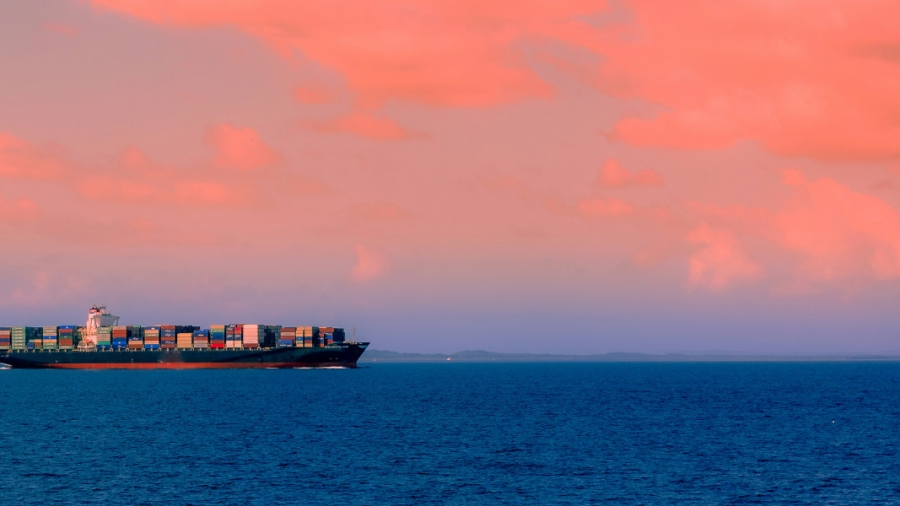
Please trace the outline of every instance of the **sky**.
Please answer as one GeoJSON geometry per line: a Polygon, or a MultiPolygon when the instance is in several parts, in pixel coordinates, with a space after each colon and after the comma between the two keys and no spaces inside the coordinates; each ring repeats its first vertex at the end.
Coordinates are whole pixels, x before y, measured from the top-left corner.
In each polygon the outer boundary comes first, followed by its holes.
{"type": "Polygon", "coordinates": [[[900,30],[900,5],[893,1],[645,0],[410,1],[202,0],[5,0],[0,7],[0,321],[5,325],[81,324],[91,304],[105,303],[128,324],[264,323],[347,327],[378,350],[448,353],[468,349],[538,353],[709,352],[801,354],[900,353],[900,30]]]}

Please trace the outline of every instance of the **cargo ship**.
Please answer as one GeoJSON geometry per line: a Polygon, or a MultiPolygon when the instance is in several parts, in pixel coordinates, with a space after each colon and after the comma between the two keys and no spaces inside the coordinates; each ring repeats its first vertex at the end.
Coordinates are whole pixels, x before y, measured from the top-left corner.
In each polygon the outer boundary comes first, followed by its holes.
{"type": "Polygon", "coordinates": [[[102,305],[95,305],[88,311],[88,320],[84,326],[69,325],[45,327],[0,327],[0,364],[13,368],[94,369],[165,369],[244,368],[354,367],[369,343],[346,339],[342,328],[309,326],[303,327],[251,324],[212,325],[207,329],[189,325],[119,326],[119,318],[102,305]]]}

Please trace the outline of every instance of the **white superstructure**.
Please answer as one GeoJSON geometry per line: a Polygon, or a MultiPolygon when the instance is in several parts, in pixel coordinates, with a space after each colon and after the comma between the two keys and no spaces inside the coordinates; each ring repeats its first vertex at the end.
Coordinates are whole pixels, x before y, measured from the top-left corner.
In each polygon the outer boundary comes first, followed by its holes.
{"type": "Polygon", "coordinates": [[[95,349],[97,345],[97,331],[99,327],[108,327],[118,325],[120,317],[110,313],[104,305],[95,305],[88,311],[88,319],[82,335],[82,339],[79,345],[79,349],[95,349]]]}

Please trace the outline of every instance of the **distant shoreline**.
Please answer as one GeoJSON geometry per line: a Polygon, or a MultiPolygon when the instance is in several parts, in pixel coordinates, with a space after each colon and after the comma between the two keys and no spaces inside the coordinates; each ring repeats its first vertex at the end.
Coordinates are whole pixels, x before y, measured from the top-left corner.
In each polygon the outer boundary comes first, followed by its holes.
{"type": "Polygon", "coordinates": [[[435,354],[407,353],[379,350],[367,350],[359,360],[359,363],[402,363],[475,362],[650,362],[889,362],[900,361],[900,355],[860,354],[856,355],[777,355],[699,354],[695,355],[678,353],[660,354],[628,353],[613,353],[581,355],[509,353],[501,353],[478,350],[468,350],[450,354],[435,354]]]}

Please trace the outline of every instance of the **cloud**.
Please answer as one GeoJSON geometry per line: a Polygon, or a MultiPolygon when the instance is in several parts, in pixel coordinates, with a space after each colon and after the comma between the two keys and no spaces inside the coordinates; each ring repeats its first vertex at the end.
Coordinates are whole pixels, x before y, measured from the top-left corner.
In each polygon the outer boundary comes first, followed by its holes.
{"type": "Polygon", "coordinates": [[[508,0],[489,2],[384,1],[372,2],[357,0],[338,4],[304,0],[289,2],[274,0],[254,2],[219,2],[172,0],[93,0],[95,6],[126,13],[150,22],[171,26],[198,28],[230,25],[262,39],[282,55],[291,56],[296,49],[311,59],[339,72],[362,103],[370,109],[395,99],[433,105],[458,106],[483,106],[551,95],[551,89],[525,63],[521,49],[523,43],[555,37],[585,23],[581,18],[607,9],[605,2],[593,0],[559,0],[552,2],[515,2],[508,0]]]}
{"type": "Polygon", "coordinates": [[[687,236],[688,241],[700,247],[689,257],[688,287],[703,287],[713,290],[722,290],[736,283],[749,281],[758,278],[762,273],[762,267],[748,258],[743,251],[741,244],[729,231],[712,229],[707,224],[703,224],[687,236]]]}
{"type": "Polygon", "coordinates": [[[335,133],[350,133],[364,138],[376,140],[403,140],[421,136],[403,128],[388,118],[374,116],[367,114],[354,113],[349,115],[322,122],[309,123],[313,129],[320,132],[335,133]]]}
{"type": "Polygon", "coordinates": [[[578,207],[578,212],[585,216],[619,216],[631,214],[635,212],[634,206],[619,199],[613,198],[606,199],[598,198],[588,198],[579,202],[578,207]]]}
{"type": "Polygon", "coordinates": [[[377,221],[395,221],[411,217],[412,213],[406,209],[398,205],[387,202],[369,202],[358,204],[355,208],[356,214],[363,219],[377,221]]]}
{"type": "Polygon", "coordinates": [[[24,197],[11,201],[6,201],[0,197],[0,223],[16,223],[31,222],[39,220],[41,216],[41,208],[32,200],[24,197]]]}
{"type": "MultiPolygon", "coordinates": [[[[537,53],[535,60],[556,58],[560,69],[589,82],[606,94],[643,103],[643,112],[623,118],[610,132],[612,137],[634,145],[689,149],[719,149],[744,140],[756,141],[777,154],[832,160],[886,160],[900,157],[900,98],[897,93],[900,35],[891,21],[900,17],[900,4],[894,1],[803,0],[792,2],[737,0],[725,7],[713,0],[685,0],[677,6],[655,0],[623,1],[624,16],[604,2],[569,0],[550,2],[451,2],[359,1],[331,5],[310,1],[209,2],[198,0],[93,0],[94,5],[162,25],[195,28],[231,25],[268,43],[274,50],[289,57],[299,53],[339,73],[361,110],[373,110],[392,100],[453,107],[487,106],[553,96],[554,90],[534,72],[525,54],[537,53]]],[[[297,92],[300,101],[322,101],[323,94],[313,89],[297,92]]],[[[375,129],[382,132],[372,138],[395,138],[396,131],[375,129]]]]}
{"type": "Polygon", "coordinates": [[[47,144],[39,146],[18,138],[8,133],[0,132],[0,177],[15,179],[46,180],[60,177],[64,172],[63,154],[61,147],[51,144],[47,144]]]}
{"type": "Polygon", "coordinates": [[[621,166],[620,162],[614,158],[610,158],[604,164],[599,173],[598,182],[600,186],[608,188],[635,187],[649,187],[662,185],[662,179],[658,173],[650,169],[643,169],[636,172],[632,172],[621,166]]]}
{"type": "Polygon", "coordinates": [[[620,24],[601,33],[591,31],[573,32],[570,40],[605,56],[593,81],[600,89],[620,97],[638,98],[653,106],[653,110],[621,120],[612,131],[612,136],[634,145],[689,149],[725,148],[741,140],[755,140],[777,154],[832,160],[884,160],[900,157],[900,98],[895,91],[900,74],[895,48],[900,45],[900,34],[891,20],[900,17],[900,5],[892,1],[851,2],[838,0],[784,2],[736,1],[725,7],[712,0],[681,1],[676,9],[666,2],[635,0],[626,3],[633,15],[633,23],[620,24]]]}
{"type": "Polygon", "coordinates": [[[228,182],[223,177],[208,173],[195,173],[191,171],[154,162],[147,154],[134,146],[125,149],[120,157],[118,170],[101,170],[84,176],[76,183],[78,192],[87,199],[122,203],[151,205],[172,204],[190,206],[217,204],[222,205],[245,205],[252,197],[250,190],[237,191],[233,182],[228,182]]]}
{"type": "Polygon", "coordinates": [[[385,257],[379,253],[363,246],[356,246],[356,263],[351,270],[349,276],[352,281],[360,283],[364,283],[372,281],[385,275],[388,269],[388,263],[385,257]]]}
{"type": "Polygon", "coordinates": [[[278,161],[279,157],[268,145],[264,143],[256,131],[248,127],[237,127],[227,124],[222,124],[214,127],[207,133],[207,140],[216,150],[215,166],[250,170],[272,165],[278,161]]]}
{"type": "Polygon", "coordinates": [[[69,275],[62,275],[46,270],[38,270],[30,275],[30,277],[16,282],[5,283],[4,288],[10,291],[0,291],[0,307],[43,307],[66,303],[76,302],[87,294],[91,285],[90,279],[69,275]]]}
{"type": "MultiPolygon", "coordinates": [[[[787,291],[810,291],[821,285],[856,284],[867,281],[880,281],[900,278],[900,212],[880,198],[854,190],[830,178],[808,180],[800,170],[790,169],[782,172],[782,182],[793,191],[778,209],[738,206],[722,207],[689,203],[684,208],[702,221],[714,221],[718,230],[727,232],[731,237],[746,236],[763,241],[780,252],[769,260],[773,268],[786,264],[792,278],[786,282],[787,291]]],[[[705,237],[699,234],[694,239],[705,237]]]]}
{"type": "Polygon", "coordinates": [[[58,35],[62,35],[68,37],[73,37],[79,35],[80,29],[76,26],[64,23],[50,22],[46,22],[41,25],[42,30],[58,35]]]}
{"type": "Polygon", "coordinates": [[[884,201],[873,196],[854,191],[829,177],[810,182],[797,170],[784,171],[784,182],[795,189],[794,196],[785,208],[774,216],[774,228],[777,232],[777,241],[785,248],[802,256],[797,272],[803,279],[815,282],[836,281],[851,278],[895,279],[900,277],[900,213],[884,201]]]}
{"type": "Polygon", "coordinates": [[[536,194],[525,182],[515,177],[504,174],[496,174],[492,175],[484,176],[478,178],[478,183],[486,189],[497,192],[511,193],[523,200],[528,201],[532,200],[536,194]]]}
{"type": "Polygon", "coordinates": [[[321,82],[310,82],[295,88],[294,92],[294,96],[298,102],[305,104],[328,104],[336,101],[338,94],[335,90],[331,89],[321,82]]]}

